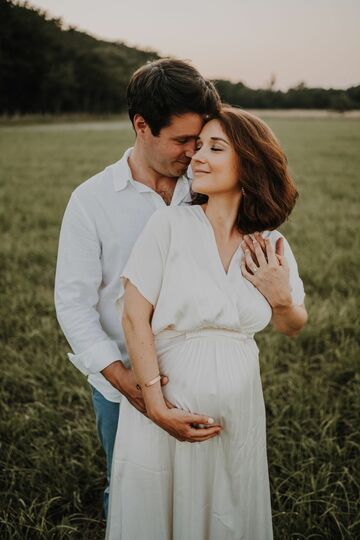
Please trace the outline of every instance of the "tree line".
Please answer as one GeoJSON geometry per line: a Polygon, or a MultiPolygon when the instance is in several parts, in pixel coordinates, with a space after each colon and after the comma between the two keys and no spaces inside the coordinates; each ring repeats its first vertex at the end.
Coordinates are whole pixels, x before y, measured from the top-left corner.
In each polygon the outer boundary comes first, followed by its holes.
{"type": "MultiPolygon", "coordinates": [[[[12,115],[17,114],[78,112],[91,113],[118,113],[126,109],[125,96],[127,83],[133,71],[145,62],[159,58],[157,52],[130,47],[123,43],[99,40],[74,28],[65,28],[61,19],[48,18],[47,13],[31,6],[26,2],[15,2],[11,0],[0,0],[0,114],[12,115]]],[[[343,111],[353,109],[360,109],[360,85],[345,90],[309,88],[303,83],[285,92],[276,90],[272,86],[266,89],[252,89],[241,83],[232,83],[226,80],[215,80],[215,84],[223,100],[227,103],[247,108],[282,109],[294,108],[309,109],[331,109],[343,111]]]]}

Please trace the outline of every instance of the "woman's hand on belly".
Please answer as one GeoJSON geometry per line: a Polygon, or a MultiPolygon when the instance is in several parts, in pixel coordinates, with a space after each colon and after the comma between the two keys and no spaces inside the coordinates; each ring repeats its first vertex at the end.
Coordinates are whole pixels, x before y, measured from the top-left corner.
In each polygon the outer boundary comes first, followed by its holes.
{"type": "Polygon", "coordinates": [[[173,437],[182,442],[201,442],[217,436],[221,432],[222,428],[219,424],[214,424],[214,420],[205,415],[190,413],[182,409],[178,409],[174,407],[174,408],[161,409],[160,411],[148,411],[149,418],[173,437]],[[203,425],[209,427],[193,427],[203,425]]]}

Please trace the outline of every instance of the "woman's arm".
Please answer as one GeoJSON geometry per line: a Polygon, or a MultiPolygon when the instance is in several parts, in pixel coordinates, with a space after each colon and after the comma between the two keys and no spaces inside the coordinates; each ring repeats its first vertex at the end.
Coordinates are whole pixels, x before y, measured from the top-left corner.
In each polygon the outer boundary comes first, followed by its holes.
{"type": "Polygon", "coordinates": [[[283,255],[283,242],[281,239],[276,253],[269,239],[261,239],[257,233],[251,239],[253,247],[251,251],[248,246],[250,240],[248,236],[244,245],[245,251],[245,256],[242,262],[242,273],[264,296],[268,301],[272,309],[272,322],[276,330],[288,336],[296,336],[304,326],[307,320],[307,313],[304,304],[299,305],[295,305],[292,299],[289,280],[289,268],[286,259],[283,255]],[[256,264],[252,257],[252,253],[255,253],[256,264]]]}
{"type": "Polygon", "coordinates": [[[219,434],[222,426],[212,425],[214,421],[207,416],[190,413],[176,408],[166,401],[162,393],[160,381],[148,387],[144,386],[159,375],[159,367],[157,359],[153,335],[150,323],[153,312],[153,307],[130,281],[127,281],[125,288],[124,311],[122,321],[128,351],[136,381],[141,387],[148,417],[174,437],[181,441],[196,442],[204,441],[219,434]],[[193,424],[208,424],[212,427],[202,428],[194,428],[193,424]]]}
{"type": "Polygon", "coordinates": [[[143,395],[147,413],[150,417],[155,414],[159,414],[167,408],[161,388],[160,381],[150,387],[151,393],[145,392],[144,385],[156,377],[159,373],[159,369],[150,322],[153,310],[153,306],[143,297],[135,286],[128,280],[125,287],[124,310],[122,320],[122,324],[125,336],[128,353],[131,360],[132,368],[136,381],[143,390],[143,395]]]}
{"type": "Polygon", "coordinates": [[[287,306],[278,306],[272,307],[272,324],[276,330],[290,337],[294,337],[297,336],[304,326],[308,318],[306,309],[304,304],[300,305],[295,305],[291,303],[287,306]]]}

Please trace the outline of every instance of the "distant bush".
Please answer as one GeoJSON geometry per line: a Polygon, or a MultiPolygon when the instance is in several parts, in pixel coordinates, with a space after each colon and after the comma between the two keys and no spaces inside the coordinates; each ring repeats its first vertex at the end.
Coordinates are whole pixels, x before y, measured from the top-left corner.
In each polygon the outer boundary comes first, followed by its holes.
{"type": "Polygon", "coordinates": [[[31,113],[88,112],[118,112],[125,108],[125,91],[130,74],[146,61],[159,58],[155,52],[138,50],[121,43],[114,43],[98,40],[73,28],[64,29],[61,19],[49,19],[46,13],[26,5],[16,4],[8,0],[0,0],[0,114],[31,113]]]}
{"type": "Polygon", "coordinates": [[[330,107],[331,109],[336,111],[339,112],[343,112],[357,108],[356,104],[344,91],[343,93],[336,95],[331,98],[330,107]]]}
{"type": "Polygon", "coordinates": [[[270,109],[330,109],[342,112],[347,110],[356,109],[360,109],[360,86],[351,88],[345,90],[314,88],[308,88],[303,82],[286,92],[269,89],[250,89],[241,83],[232,83],[226,80],[216,80],[215,84],[222,98],[226,103],[247,108],[270,109]]]}

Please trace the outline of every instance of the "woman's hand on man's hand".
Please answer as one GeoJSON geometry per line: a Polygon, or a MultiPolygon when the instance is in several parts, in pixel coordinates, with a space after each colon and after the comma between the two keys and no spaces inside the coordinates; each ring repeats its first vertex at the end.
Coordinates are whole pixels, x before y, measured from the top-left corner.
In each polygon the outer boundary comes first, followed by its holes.
{"type": "Polygon", "coordinates": [[[170,409],[164,409],[160,412],[148,415],[156,424],[166,431],[172,436],[178,440],[184,442],[202,442],[217,436],[221,432],[222,428],[219,424],[214,424],[214,420],[204,415],[192,413],[174,407],[170,409]],[[204,425],[210,427],[201,427],[204,425]]]}
{"type": "MultiPolygon", "coordinates": [[[[136,380],[133,371],[129,368],[125,367],[123,363],[118,360],[109,365],[101,371],[102,375],[123,395],[124,395],[129,402],[140,412],[146,416],[148,416],[142,393],[136,386],[136,380]]],[[[161,382],[162,387],[168,383],[168,377],[162,375],[161,382]]],[[[168,408],[172,408],[175,406],[164,398],[168,408]]]]}
{"type": "MultiPolygon", "coordinates": [[[[146,409],[146,405],[141,391],[136,388],[136,381],[133,371],[127,368],[121,363],[123,367],[120,378],[121,383],[117,386],[120,391],[136,409],[146,416],[179,441],[196,442],[200,442],[205,441],[219,434],[222,429],[220,425],[215,425],[213,420],[207,416],[189,412],[177,408],[164,397],[165,406],[162,409],[151,414],[146,409]],[[204,425],[210,427],[194,427],[204,425]]],[[[161,386],[168,384],[168,377],[162,375],[161,386]]],[[[109,372],[105,373],[109,376],[109,372]]]]}
{"type": "MultiPolygon", "coordinates": [[[[136,381],[132,370],[128,370],[125,376],[123,375],[122,379],[121,392],[134,407],[175,438],[180,441],[195,442],[202,442],[218,435],[222,429],[220,425],[214,424],[214,420],[205,415],[190,413],[184,410],[177,408],[164,397],[164,405],[161,410],[151,411],[147,410],[142,392],[136,388],[136,381]]],[[[168,383],[168,377],[162,376],[161,383],[162,387],[168,383]]]]}
{"type": "Polygon", "coordinates": [[[242,248],[244,252],[244,256],[241,263],[242,274],[260,291],[267,300],[273,309],[291,306],[292,302],[289,280],[289,268],[286,259],[283,254],[283,239],[279,238],[275,250],[269,238],[264,239],[258,232],[251,236],[246,235],[242,244],[242,248]]]}

